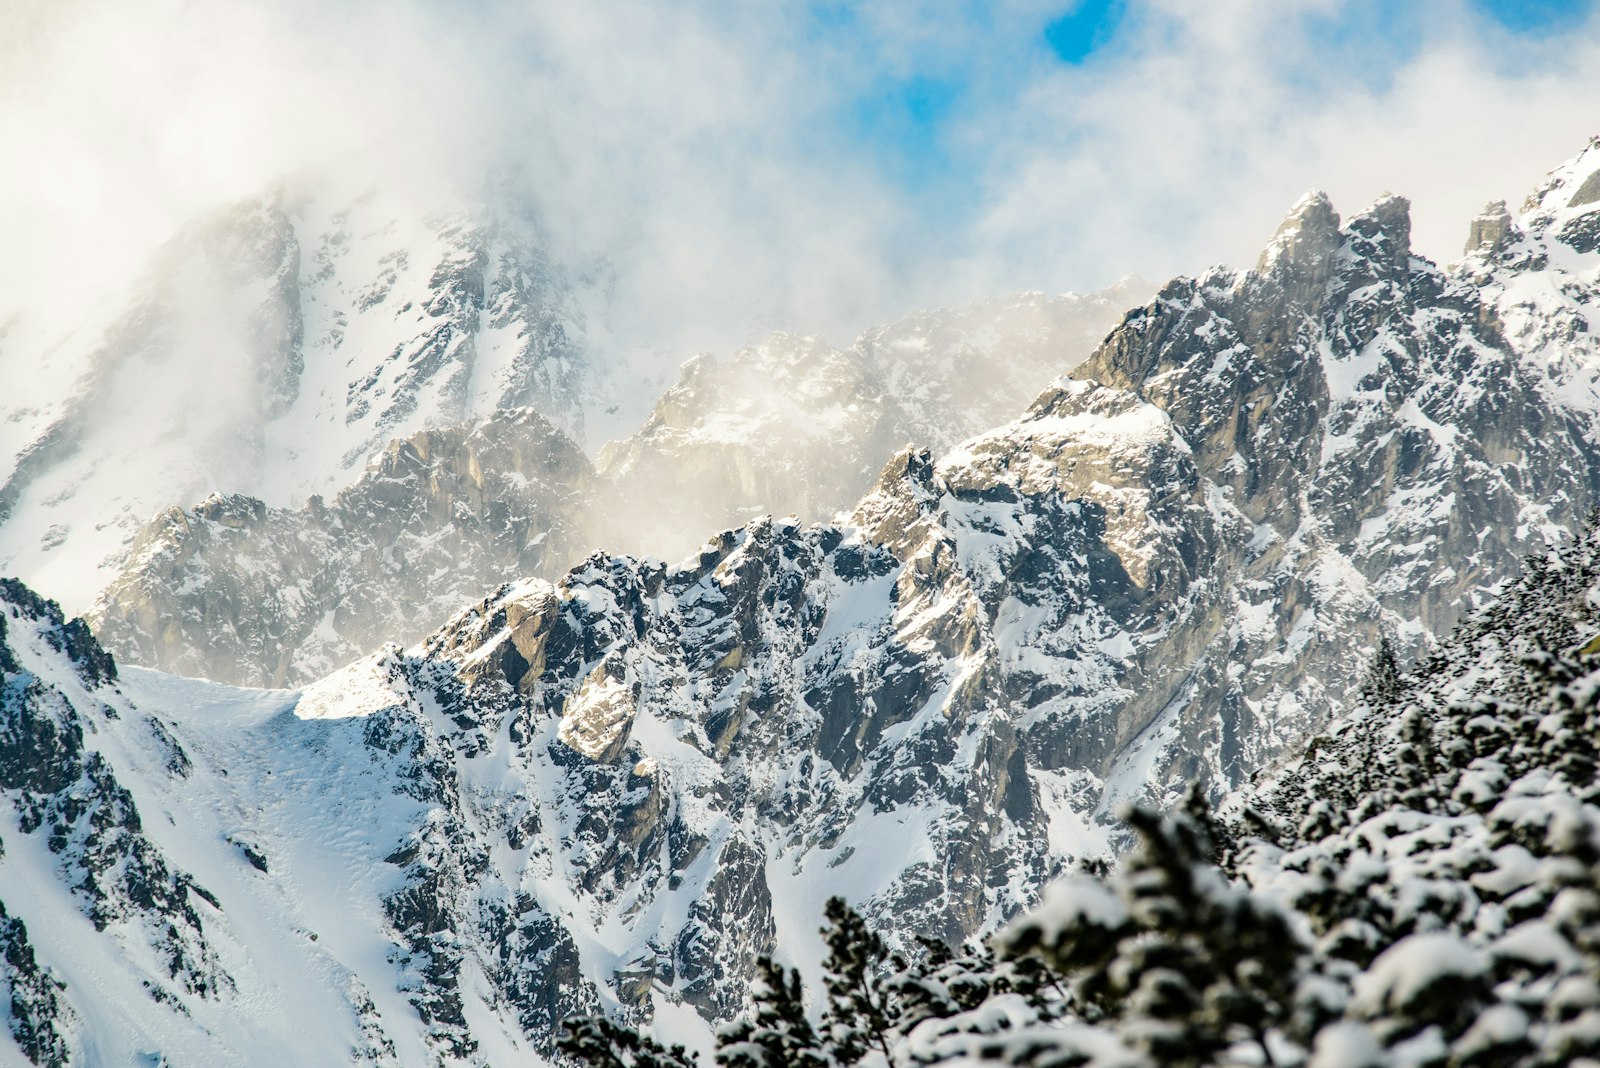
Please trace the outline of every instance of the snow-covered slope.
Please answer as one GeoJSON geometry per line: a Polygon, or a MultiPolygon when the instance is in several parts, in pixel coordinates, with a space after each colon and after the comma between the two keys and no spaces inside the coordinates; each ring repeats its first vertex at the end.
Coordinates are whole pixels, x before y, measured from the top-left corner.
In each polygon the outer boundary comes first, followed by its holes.
{"type": "Polygon", "coordinates": [[[517,866],[527,847],[505,845],[491,858],[463,806],[480,795],[526,814],[530,795],[509,792],[508,770],[454,751],[464,725],[415,702],[395,657],[333,678],[305,693],[238,690],[113,666],[79,623],[65,624],[55,606],[10,583],[0,590],[4,680],[0,708],[0,886],[7,915],[0,928],[11,947],[0,972],[14,992],[8,1028],[36,1063],[197,1065],[512,1063],[532,1056],[521,1030],[546,1036],[556,1019],[596,1004],[570,941],[533,901],[487,879],[490,864],[517,866]],[[463,893],[484,911],[460,917],[463,893]],[[494,924],[492,942],[465,924],[494,924]]]}
{"type": "Polygon", "coordinates": [[[517,405],[530,405],[578,440],[620,400],[604,366],[585,353],[583,291],[549,255],[537,225],[494,197],[475,203],[426,204],[376,195],[344,196],[319,183],[288,186],[196,221],[168,243],[122,305],[102,314],[86,308],[83,324],[65,340],[20,332],[0,343],[0,376],[9,386],[0,397],[0,571],[23,575],[80,609],[87,607],[138,528],[159,510],[221,490],[289,504],[339,490],[390,439],[517,405]]]}

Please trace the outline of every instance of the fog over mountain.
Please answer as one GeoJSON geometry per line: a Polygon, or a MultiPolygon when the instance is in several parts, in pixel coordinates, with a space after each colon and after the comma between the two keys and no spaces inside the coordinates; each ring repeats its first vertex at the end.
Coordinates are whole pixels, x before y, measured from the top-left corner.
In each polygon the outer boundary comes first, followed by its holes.
{"type": "Polygon", "coordinates": [[[1473,0],[1427,0],[1398,10],[1366,0],[1233,0],[1204,7],[1153,0],[1123,3],[1103,45],[1069,64],[1048,47],[1052,21],[1108,6],[1096,3],[898,3],[758,9],[710,0],[666,8],[627,0],[573,6],[481,0],[468,4],[193,3],[19,0],[0,14],[0,135],[27,148],[5,167],[0,229],[9,250],[0,278],[9,311],[80,313],[85,300],[126,285],[156,246],[190,218],[308,169],[430,202],[442,187],[477,193],[490,166],[509,168],[576,260],[613,264],[620,345],[661,351],[666,373],[699,348],[726,351],[772,327],[825,334],[840,344],[871,322],[1012,290],[1092,291],[1130,273],[1153,279],[1248,259],[1285,206],[1309,188],[1325,188],[1343,205],[1402,191],[1415,203],[1417,248],[1439,261],[1455,254],[1460,219],[1489,199],[1517,196],[1593,130],[1595,33],[1581,11],[1546,28],[1514,34],[1473,0]]]}

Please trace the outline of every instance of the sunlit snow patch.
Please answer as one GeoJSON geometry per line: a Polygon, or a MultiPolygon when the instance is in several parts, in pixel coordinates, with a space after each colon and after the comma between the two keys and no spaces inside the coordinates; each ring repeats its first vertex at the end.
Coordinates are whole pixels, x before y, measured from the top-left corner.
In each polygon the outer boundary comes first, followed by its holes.
{"type": "Polygon", "coordinates": [[[378,655],[361,660],[342,668],[304,690],[294,710],[297,717],[305,720],[356,718],[367,717],[386,708],[404,704],[405,698],[393,688],[395,651],[388,650],[378,655]]]}
{"type": "Polygon", "coordinates": [[[628,684],[608,676],[603,667],[596,670],[566,702],[557,737],[567,745],[591,759],[603,759],[620,745],[636,713],[633,690],[628,684]]]}

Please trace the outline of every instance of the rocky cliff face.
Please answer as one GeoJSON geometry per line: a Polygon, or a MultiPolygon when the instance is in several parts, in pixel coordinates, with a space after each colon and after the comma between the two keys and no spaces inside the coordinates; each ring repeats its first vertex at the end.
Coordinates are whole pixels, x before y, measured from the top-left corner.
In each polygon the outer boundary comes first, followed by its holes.
{"type": "MultiPolygon", "coordinates": [[[[1127,706],[1124,723],[1188,774],[1208,771],[1232,782],[1320,718],[1351,682],[1350,643],[1365,647],[1385,630],[1412,650],[1459,619],[1478,593],[1516,573],[1518,555],[1567,538],[1597,498],[1593,411],[1569,384],[1593,375],[1593,354],[1580,348],[1559,350],[1569,370],[1553,377],[1550,352],[1507,330],[1501,308],[1509,274],[1483,273],[1482,259],[1445,273],[1409,253],[1406,203],[1389,197],[1341,227],[1327,199],[1314,195],[1297,206],[1252,273],[1219,272],[1170,284],[1146,309],[1135,312],[1075,376],[1127,390],[1168,414],[1191,450],[1205,498],[1242,538],[1206,564],[1202,596],[1217,592],[1209,620],[1178,647],[1151,646],[1150,662],[1189,664],[1181,688],[1144,687],[1127,706]]],[[[1572,302],[1593,299],[1600,273],[1595,264],[1567,278],[1572,302]]]]}
{"type": "Polygon", "coordinates": [[[505,580],[563,569],[580,546],[576,524],[593,491],[591,468],[576,444],[530,408],[502,410],[483,422],[426,431],[395,441],[372,459],[362,477],[329,501],[314,496],[302,509],[273,508],[246,495],[214,496],[190,509],[173,508],[155,518],[135,541],[124,569],[99,598],[91,618],[101,638],[122,657],[182,674],[254,686],[304,684],[392,640],[417,641],[468,601],[505,580]]]}
{"type": "Polygon", "coordinates": [[[0,441],[8,456],[0,478],[0,571],[22,573],[85,608],[141,525],[160,509],[223,489],[286,503],[337,491],[389,440],[516,406],[531,406],[580,441],[606,390],[604,368],[586,356],[578,288],[549,256],[537,225],[494,202],[434,210],[370,195],[346,198],[319,189],[287,187],[200,219],[169,242],[121,307],[38,352],[8,343],[3,359],[19,369],[0,405],[0,441]]]}

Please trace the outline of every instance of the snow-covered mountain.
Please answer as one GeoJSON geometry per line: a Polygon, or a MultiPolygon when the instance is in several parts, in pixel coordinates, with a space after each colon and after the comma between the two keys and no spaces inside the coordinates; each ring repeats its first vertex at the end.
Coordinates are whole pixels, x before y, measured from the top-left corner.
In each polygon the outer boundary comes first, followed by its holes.
{"type": "Polygon", "coordinates": [[[316,679],[390,641],[417,641],[468,602],[510,578],[563,571],[589,544],[583,518],[597,497],[592,467],[574,443],[531,408],[508,408],[477,422],[419,432],[376,453],[360,479],[328,501],[315,496],[300,509],[276,508],[244,495],[216,495],[189,509],[169,508],[141,531],[117,576],[101,595],[90,618],[102,641],[124,659],[185,675],[256,686],[299,685],[316,679]]]}
{"type": "Polygon", "coordinates": [[[692,359],[637,435],[601,449],[599,476],[591,477],[578,449],[530,411],[515,409],[392,442],[326,512],[318,503],[293,511],[257,503],[168,509],[144,527],[96,602],[91,618],[107,647],[133,662],[237,684],[301,685],[391,640],[414,642],[501,582],[532,575],[555,578],[595,546],[675,559],[691,553],[712,530],[770,511],[822,520],[859,499],[885,460],[910,439],[944,444],[1014,414],[1062,369],[1079,362],[1114,324],[1137,282],[1087,297],[1028,294],[947,311],[926,312],[869,332],[843,352],[814,339],[778,335],[721,365],[709,355],[692,359]]]}
{"type": "Polygon", "coordinates": [[[0,570],[23,576],[80,609],[88,606],[139,529],[161,510],[217,492],[242,493],[287,505],[340,490],[388,440],[514,406],[532,406],[578,441],[620,401],[609,366],[586,353],[588,289],[550,255],[538,225],[497,195],[474,203],[429,204],[375,194],[341,195],[323,183],[292,184],[197,220],[169,242],[122,302],[101,313],[87,308],[79,328],[65,339],[18,332],[0,344],[0,376],[7,382],[0,408],[0,570]]]}
{"type": "MultiPolygon", "coordinates": [[[[1172,281],[1019,417],[943,451],[903,449],[846,518],[823,524],[761,518],[716,536],[681,566],[599,552],[558,580],[509,583],[411,648],[388,647],[297,692],[235,690],[112,665],[87,632],[17,585],[7,585],[0,732],[5,956],[15,1036],[83,1063],[162,1050],[173,1063],[315,1062],[311,1046],[357,1063],[495,1064],[548,1050],[561,1016],[598,1007],[695,1042],[742,1004],[757,952],[773,951],[815,976],[822,900],[838,892],[893,931],[953,939],[996,928],[1073,859],[1104,852],[1120,834],[1107,812],[1124,798],[1171,799],[1185,778],[1235,785],[1329,719],[1356,686],[1381,634],[1418,651],[1547,544],[1567,540],[1600,495],[1592,384],[1597,369],[1587,339],[1600,268],[1589,234],[1598,144],[1555,173],[1518,220],[1478,219],[1472,256],[1446,270],[1410,254],[1406,202],[1390,196],[1342,224],[1324,196],[1300,202],[1253,269],[1172,281]]],[[[420,472],[399,482],[404,502],[430,500],[420,472]]]]}
{"type": "MultiPolygon", "coordinates": [[[[826,908],[825,1008],[808,1010],[804,985],[778,962],[762,967],[745,1014],[717,1037],[716,1061],[731,1066],[794,1064],[846,1068],[868,1057],[891,1065],[1116,1068],[1215,1068],[1275,1063],[1325,1068],[1416,1068],[1420,1065],[1587,1066],[1600,1063],[1600,681],[1600,532],[1592,527],[1551,558],[1532,557],[1524,576],[1454,631],[1428,659],[1403,675],[1387,649],[1372,664],[1360,703],[1219,816],[1201,792],[1191,790],[1175,811],[1130,805],[1125,816],[1137,839],[1112,871],[1076,871],[1049,888],[1042,902],[983,945],[893,950],[890,939],[836,898],[826,908]]],[[[694,1060],[617,1021],[590,1016],[575,1023],[561,1050],[589,1068],[615,1068],[621,1056],[651,1068],[694,1068],[694,1060]]]]}
{"type": "MultiPolygon", "coordinates": [[[[1204,499],[1231,545],[1201,565],[1194,607],[1209,617],[1177,648],[1150,647],[1148,662],[1185,672],[1177,688],[1140,686],[1125,722],[1191,774],[1210,772],[1232,782],[1320,719],[1350,684],[1350,641],[1365,649],[1383,630],[1410,651],[1453,624],[1481,593],[1517,573],[1520,555],[1566,539],[1597,500],[1596,434],[1591,383],[1599,365],[1581,345],[1557,351],[1506,330],[1505,287],[1518,282],[1517,267],[1497,268],[1473,257],[1446,272],[1409,254],[1407,203],[1389,196],[1341,227],[1325,197],[1311,196],[1298,205],[1251,273],[1220,271],[1170,284],[1149,308],[1133,314],[1076,376],[1130,393],[1166,413],[1189,449],[1204,499]]],[[[1566,265],[1536,282],[1565,293],[1575,318],[1600,294],[1600,257],[1555,242],[1529,218],[1529,240],[1566,265]]],[[[1592,147],[1579,159],[1591,171],[1600,167],[1600,152],[1592,147]]],[[[1545,191],[1546,200],[1573,195],[1571,182],[1545,191]]]]}

